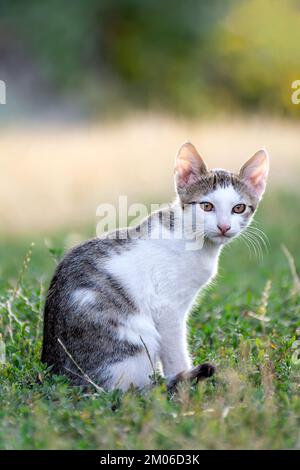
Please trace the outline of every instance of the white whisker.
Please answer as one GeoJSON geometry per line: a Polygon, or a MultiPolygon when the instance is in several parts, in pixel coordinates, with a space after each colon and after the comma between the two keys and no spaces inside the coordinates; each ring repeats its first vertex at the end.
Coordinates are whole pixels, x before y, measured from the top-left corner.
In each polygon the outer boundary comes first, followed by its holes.
{"type": "Polygon", "coordinates": [[[249,226],[248,226],[247,230],[250,231],[258,236],[259,236],[265,245],[270,246],[270,243],[267,235],[262,230],[257,227],[251,225],[249,226]]]}
{"type": "Polygon", "coordinates": [[[262,260],[265,253],[266,252],[268,251],[268,247],[267,243],[263,237],[260,233],[253,230],[253,227],[247,227],[243,233],[244,237],[246,237],[250,243],[250,240],[255,247],[255,251],[259,259],[262,260]]]}
{"type": "Polygon", "coordinates": [[[252,254],[252,249],[251,245],[250,245],[248,240],[243,234],[242,232],[240,235],[241,241],[242,239],[245,243],[245,245],[246,245],[250,255],[252,254]]]}

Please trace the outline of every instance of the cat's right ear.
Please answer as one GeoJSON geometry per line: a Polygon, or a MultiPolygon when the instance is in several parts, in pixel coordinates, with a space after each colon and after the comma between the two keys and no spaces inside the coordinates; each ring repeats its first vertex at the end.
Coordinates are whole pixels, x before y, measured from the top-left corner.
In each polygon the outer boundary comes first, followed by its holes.
{"type": "Polygon", "coordinates": [[[252,156],[243,166],[240,170],[240,176],[245,182],[258,199],[260,199],[265,191],[267,179],[269,171],[269,157],[267,152],[265,149],[261,149],[252,156]]]}
{"type": "Polygon", "coordinates": [[[175,172],[175,182],[178,191],[187,189],[187,187],[196,182],[204,175],[207,173],[207,168],[202,158],[197,151],[193,144],[186,142],[179,149],[176,158],[174,174],[175,172]]]}

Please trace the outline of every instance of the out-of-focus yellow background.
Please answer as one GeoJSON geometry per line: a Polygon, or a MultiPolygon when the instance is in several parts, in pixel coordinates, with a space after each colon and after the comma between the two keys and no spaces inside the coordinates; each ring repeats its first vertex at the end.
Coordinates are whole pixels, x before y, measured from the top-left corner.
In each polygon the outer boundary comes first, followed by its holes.
{"type": "Polygon", "coordinates": [[[296,1],[275,2],[270,0],[230,1],[168,1],[161,3],[131,0],[103,2],[77,0],[61,8],[60,2],[4,2],[0,22],[0,79],[6,83],[6,104],[0,104],[0,233],[21,235],[30,232],[52,232],[58,229],[96,223],[96,207],[103,202],[117,203],[118,195],[127,194],[130,202],[164,202],[173,197],[173,162],[178,147],[184,140],[191,140],[206,159],[209,166],[236,170],[260,147],[265,146],[271,155],[270,192],[279,187],[299,192],[300,174],[299,104],[292,103],[292,83],[300,77],[300,8],[296,1]]]}

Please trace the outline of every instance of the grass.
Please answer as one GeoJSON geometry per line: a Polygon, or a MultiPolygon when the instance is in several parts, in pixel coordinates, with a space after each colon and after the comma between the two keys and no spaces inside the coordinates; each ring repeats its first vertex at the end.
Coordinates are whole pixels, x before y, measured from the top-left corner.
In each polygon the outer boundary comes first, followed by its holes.
{"type": "Polygon", "coordinates": [[[100,393],[92,386],[88,392],[70,386],[65,378],[50,375],[40,361],[43,301],[48,282],[55,265],[55,258],[63,248],[66,240],[63,235],[52,237],[52,253],[36,235],[36,246],[29,248],[31,239],[3,239],[0,243],[1,274],[0,287],[0,330],[2,337],[0,349],[0,448],[9,449],[177,449],[300,448],[300,366],[297,362],[300,346],[296,341],[300,334],[300,303],[299,280],[293,266],[299,271],[300,198],[293,194],[277,193],[266,198],[258,215],[260,226],[269,236],[270,246],[261,261],[249,253],[242,241],[235,242],[222,255],[218,281],[203,294],[190,319],[190,343],[195,363],[209,360],[218,366],[215,377],[195,387],[182,386],[176,398],[168,399],[163,382],[152,390],[139,394],[132,390],[122,396],[119,392],[100,393]],[[287,247],[293,258],[282,247],[282,243],[287,247]]]}

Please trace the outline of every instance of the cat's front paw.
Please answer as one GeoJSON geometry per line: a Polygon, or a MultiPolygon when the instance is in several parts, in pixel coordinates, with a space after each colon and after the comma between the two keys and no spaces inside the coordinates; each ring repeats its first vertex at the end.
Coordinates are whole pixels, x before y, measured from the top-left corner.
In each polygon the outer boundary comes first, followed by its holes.
{"type": "Polygon", "coordinates": [[[197,383],[200,381],[210,377],[216,372],[216,367],[212,364],[208,363],[204,363],[197,366],[190,371],[190,375],[189,380],[194,380],[195,379],[197,383]]]}
{"type": "Polygon", "coordinates": [[[187,371],[184,371],[178,374],[169,381],[167,385],[167,388],[170,393],[176,393],[178,384],[181,382],[189,382],[193,383],[194,381],[198,382],[210,377],[214,374],[216,370],[215,366],[209,363],[203,363],[187,371]]]}

